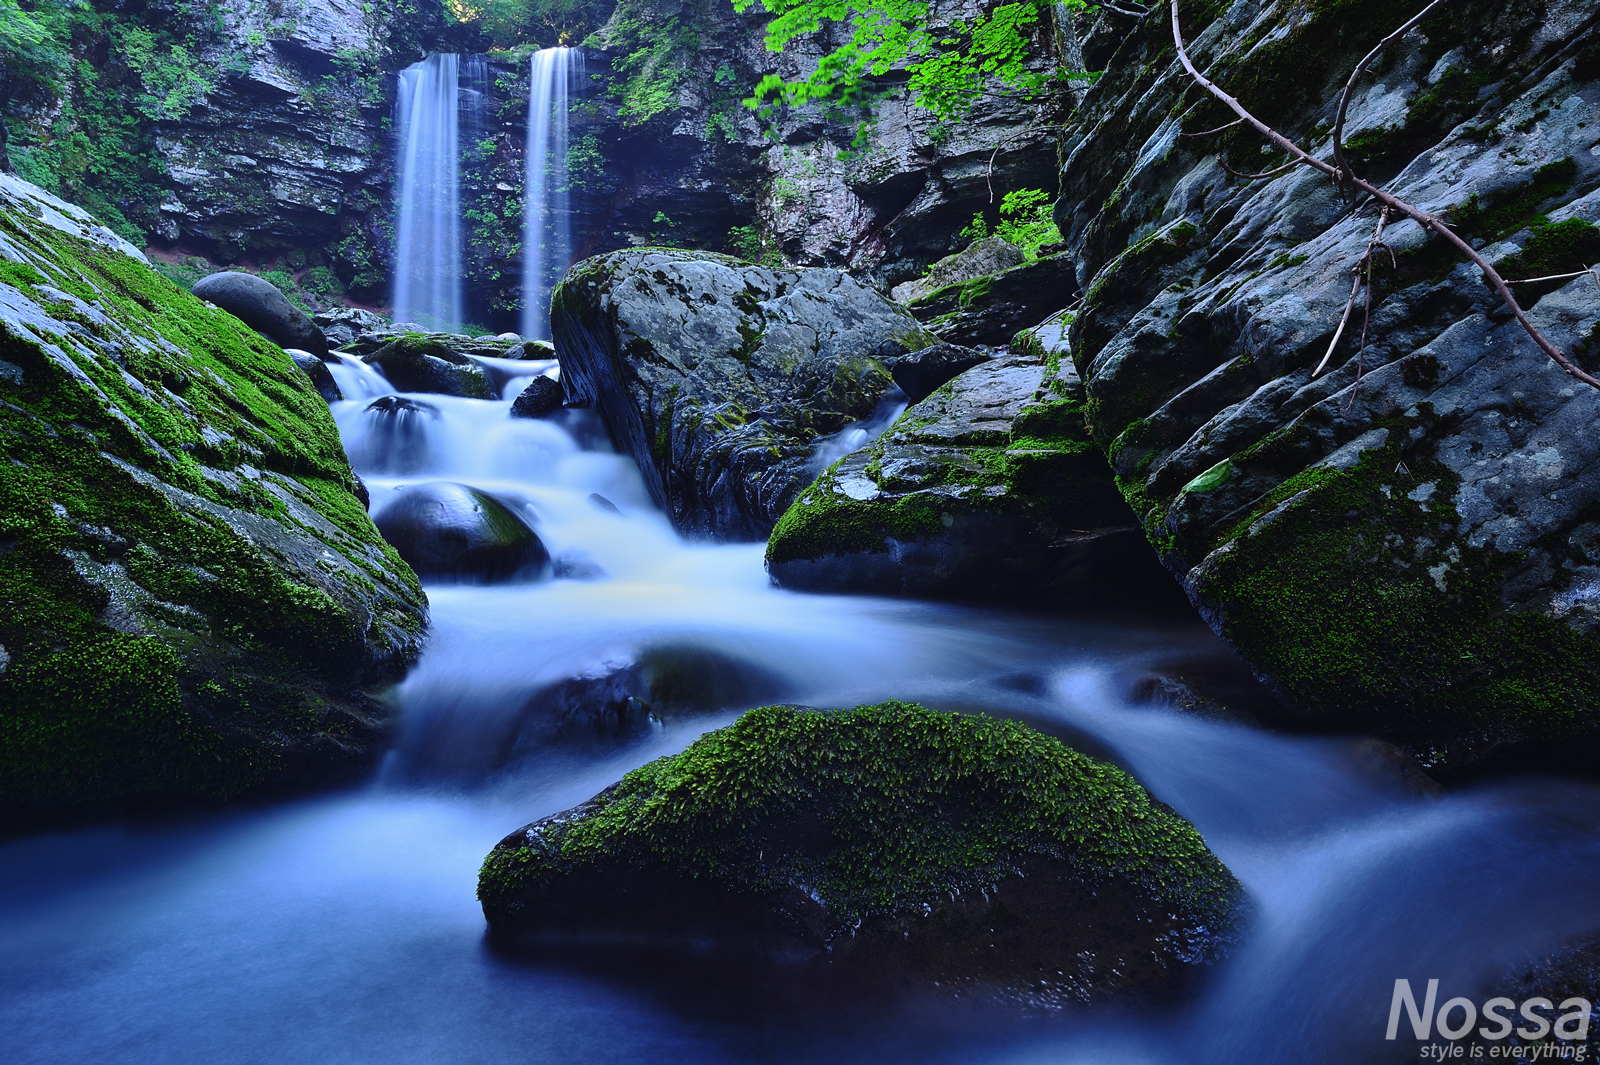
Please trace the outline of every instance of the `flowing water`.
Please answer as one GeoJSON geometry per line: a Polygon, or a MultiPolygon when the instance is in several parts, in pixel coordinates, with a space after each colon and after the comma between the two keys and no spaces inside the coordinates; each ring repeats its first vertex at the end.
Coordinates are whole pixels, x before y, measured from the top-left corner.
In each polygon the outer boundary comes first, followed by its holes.
{"type": "Polygon", "coordinates": [[[459,56],[452,54],[434,54],[400,71],[395,117],[400,148],[396,192],[397,221],[393,301],[395,320],[420,324],[431,329],[456,330],[463,321],[462,272],[458,161],[460,141],[459,56]]]}
{"type": "Polygon", "coordinates": [[[559,422],[510,419],[510,396],[553,363],[485,363],[507,395],[495,402],[417,394],[403,420],[367,406],[390,389],[374,370],[350,359],[332,366],[346,397],[333,412],[377,508],[405,485],[439,479],[473,483],[516,505],[575,578],[493,587],[431,587],[432,640],[398,694],[403,730],[375,781],[345,794],[157,822],[38,835],[0,845],[0,1036],[6,1062],[896,1062],[1117,1063],[1366,1062],[1415,1058],[1415,1046],[1382,1041],[1394,978],[1441,979],[1441,997],[1479,994],[1478,982],[1572,934],[1600,927],[1600,792],[1588,785],[1540,778],[1503,782],[1432,799],[1414,797],[1371,765],[1357,741],[1285,737],[1129,702],[1133,681],[1161,663],[1226,656],[1199,622],[1057,619],[918,602],[790,594],[767,586],[759,546],[683,543],[647,499],[637,470],[580,411],[559,422]],[[473,892],[478,862],[505,832],[589,797],[626,771],[732,719],[739,708],[660,723],[624,739],[556,742],[507,757],[506,737],[528,695],[554,678],[594,671],[662,645],[696,645],[759,667],[777,698],[829,707],[895,696],[940,707],[1014,715],[1119,762],[1196,825],[1246,886],[1256,909],[1244,940],[1183,1007],[1103,1007],[1041,1019],[953,1003],[811,1008],[752,982],[720,977],[705,959],[592,956],[512,958],[489,949],[473,892]]]}
{"type": "Polygon", "coordinates": [[[521,335],[536,339],[550,339],[549,302],[551,292],[574,255],[571,180],[568,163],[573,102],[583,93],[585,74],[584,54],[580,48],[556,47],[536,51],[531,58],[524,201],[522,306],[521,335]]]}

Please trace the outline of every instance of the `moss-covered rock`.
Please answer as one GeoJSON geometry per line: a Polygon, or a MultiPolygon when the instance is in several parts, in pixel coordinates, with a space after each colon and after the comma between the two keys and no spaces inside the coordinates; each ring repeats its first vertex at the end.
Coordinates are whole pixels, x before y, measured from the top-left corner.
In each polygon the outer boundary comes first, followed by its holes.
{"type": "Polygon", "coordinates": [[[578,808],[539,821],[506,837],[488,856],[480,873],[479,894],[493,933],[506,939],[704,945],[767,957],[804,959],[898,986],[926,985],[1051,1005],[1167,983],[1220,954],[1239,924],[1242,889],[1193,828],[1121,771],[1016,723],[889,703],[837,712],[778,706],[749,711],[732,726],[706,734],[681,754],[652,761],[578,808]]]}
{"type": "Polygon", "coordinates": [[[0,174],[0,434],[8,460],[0,468],[0,806],[13,812],[160,795],[223,797],[257,788],[326,782],[367,763],[382,735],[381,714],[365,690],[397,678],[418,650],[427,607],[413,573],[382,541],[364,511],[326,404],[286,353],[151,270],[139,254],[82,212],[12,177],[0,174]]]}
{"type": "MultiPolygon", "coordinates": [[[[1600,393],[1562,374],[1514,322],[1474,268],[1411,222],[1390,223],[1365,322],[1363,298],[1320,374],[1376,218],[1317,174],[1299,169],[1265,182],[1236,181],[1224,169],[1262,170],[1262,140],[1243,126],[1201,137],[1233,116],[1185,85],[1172,48],[1170,21],[1147,20],[1133,29],[1071,129],[1058,221],[1086,275],[1086,295],[1072,328],[1073,357],[1086,382],[1085,415],[1144,531],[1212,626],[1282,697],[1284,717],[1305,726],[1376,731],[1400,743],[1431,771],[1463,770],[1493,757],[1555,757],[1592,770],[1600,738],[1600,489],[1600,393]]],[[[1474,0],[1449,6],[1394,46],[1351,103],[1349,127],[1362,174],[1441,215],[1517,279],[1576,271],[1600,248],[1600,127],[1574,102],[1596,86],[1564,49],[1590,7],[1570,0],[1523,6],[1474,0]]],[[[1349,68],[1403,17],[1380,4],[1252,0],[1183,12],[1198,63],[1254,111],[1322,156],[1349,68]]],[[[1600,327],[1600,290],[1589,277],[1516,286],[1531,317],[1557,346],[1580,355],[1600,327]]]]}
{"type": "Polygon", "coordinates": [[[871,416],[893,385],[887,365],[894,357],[932,345],[937,340],[908,314],[837,269],[770,269],[718,254],[643,247],[592,258],[573,267],[552,297],[552,326],[568,400],[598,406],[619,446],[638,462],[648,490],[682,532],[745,539],[766,538],[774,522],[815,473],[810,467],[818,439],[871,416]]]}
{"type": "Polygon", "coordinates": [[[768,542],[767,569],[777,584],[800,590],[858,592],[1006,602],[1044,609],[1151,602],[1180,605],[1183,598],[1148,546],[1083,422],[1083,384],[1060,356],[1021,350],[965,371],[907,410],[882,437],[830,466],[784,513],[768,542]]]}
{"type": "Polygon", "coordinates": [[[955,344],[1004,344],[1019,330],[1032,328],[1072,303],[1078,289],[1075,264],[1069,255],[1057,254],[1002,270],[993,274],[968,278],[914,298],[907,309],[945,341],[955,344]]]}

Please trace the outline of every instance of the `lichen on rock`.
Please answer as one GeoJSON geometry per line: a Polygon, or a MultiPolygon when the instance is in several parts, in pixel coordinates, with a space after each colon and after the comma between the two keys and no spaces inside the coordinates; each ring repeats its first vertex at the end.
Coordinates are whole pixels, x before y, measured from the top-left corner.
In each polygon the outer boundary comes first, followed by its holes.
{"type": "Polygon", "coordinates": [[[1239,928],[1245,900],[1237,881],[1190,826],[1121,771],[1017,723],[891,702],[836,712],[781,706],[751,710],[731,726],[704,735],[681,754],[647,763],[587,803],[512,833],[489,854],[480,873],[479,896],[494,933],[505,940],[556,943],[569,940],[701,947],[816,964],[900,986],[920,986],[1055,1006],[1175,982],[1194,967],[1219,956],[1239,928]]]}
{"type": "Polygon", "coordinates": [[[177,288],[86,214],[15,178],[0,174],[0,430],[8,461],[0,465],[0,639],[9,656],[0,683],[0,808],[56,809],[156,795],[219,798],[266,786],[289,787],[332,781],[370,763],[382,735],[382,714],[367,689],[396,680],[419,649],[427,604],[412,572],[380,538],[365,513],[326,404],[287,355],[236,320],[177,288]]]}

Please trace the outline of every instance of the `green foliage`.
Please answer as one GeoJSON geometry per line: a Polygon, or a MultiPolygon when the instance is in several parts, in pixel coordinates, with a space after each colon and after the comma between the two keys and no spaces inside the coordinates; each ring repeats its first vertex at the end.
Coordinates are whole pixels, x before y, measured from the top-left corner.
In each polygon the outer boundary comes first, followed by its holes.
{"type": "Polygon", "coordinates": [[[689,64],[699,49],[699,35],[675,15],[650,24],[630,17],[615,18],[609,25],[612,47],[624,53],[612,61],[613,71],[620,76],[611,83],[608,93],[618,105],[618,112],[625,126],[641,125],[676,105],[679,90],[691,74],[689,64]]]}
{"type": "Polygon", "coordinates": [[[451,14],[460,22],[475,23],[496,49],[511,49],[519,46],[548,47],[577,45],[604,21],[613,5],[603,0],[477,0],[477,2],[454,2],[450,4],[451,14]]]}
{"type": "Polygon", "coordinates": [[[832,712],[778,706],[751,710],[729,727],[707,733],[683,752],[635,769],[576,816],[551,825],[540,848],[510,842],[489,854],[480,873],[479,898],[500,912],[515,912],[530,892],[591,869],[656,867],[756,894],[804,884],[841,923],[913,911],[959,892],[981,890],[1011,875],[1023,855],[1040,855],[1070,864],[1091,884],[1121,877],[1149,892],[1187,919],[1200,918],[1220,934],[1235,924],[1241,888],[1191,825],[1157,802],[1127,774],[1016,722],[933,711],[914,704],[889,702],[832,712]],[[807,818],[820,819],[819,845],[796,847],[774,829],[807,818]]]}
{"type": "Polygon", "coordinates": [[[726,252],[750,263],[772,267],[778,267],[783,265],[782,255],[763,231],[756,224],[730,228],[725,244],[726,252]]]}
{"type": "Polygon", "coordinates": [[[1052,216],[1052,205],[1050,195],[1040,189],[1012,191],[1004,196],[1000,209],[1001,221],[995,231],[997,235],[1021,248],[1028,260],[1036,259],[1040,248],[1044,245],[1061,242],[1062,236],[1052,216]]]}
{"type": "Polygon", "coordinates": [[[965,241],[970,242],[984,239],[990,235],[988,222],[983,213],[979,212],[974,215],[970,223],[958,232],[958,238],[965,241]]]}
{"type": "MultiPolygon", "coordinates": [[[[962,118],[992,82],[1027,97],[1061,90],[1065,82],[1089,76],[1061,70],[1043,73],[1030,70],[1026,62],[1037,49],[1037,39],[1054,15],[1049,0],[1027,0],[999,5],[968,23],[958,20],[946,26],[934,24],[928,0],[760,0],[763,8],[774,16],[767,28],[766,46],[776,52],[798,37],[819,32],[826,23],[849,24],[851,40],[822,56],[815,70],[803,80],[787,82],[774,73],[764,77],[745,104],[755,109],[767,101],[798,105],[821,101],[846,106],[869,101],[869,80],[902,68],[909,73],[912,98],[945,120],[962,118]]],[[[1087,10],[1091,0],[1062,0],[1067,10],[1087,10]]],[[[746,11],[755,0],[733,0],[736,10],[746,11]]]]}

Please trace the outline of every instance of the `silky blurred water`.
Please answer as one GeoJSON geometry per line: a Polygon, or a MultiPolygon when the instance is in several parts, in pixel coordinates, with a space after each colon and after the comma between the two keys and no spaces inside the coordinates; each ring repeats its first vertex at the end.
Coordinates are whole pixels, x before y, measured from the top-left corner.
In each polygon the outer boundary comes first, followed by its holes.
{"type": "Polygon", "coordinates": [[[425,656],[397,691],[403,727],[376,781],[348,793],[230,812],[34,836],[0,845],[0,1037],[5,1062],[1088,1062],[1217,1063],[1362,1062],[1413,1059],[1416,1045],[1382,1040],[1394,978],[1442,979],[1440,998],[1477,994],[1483,980],[1600,922],[1600,793],[1584,783],[1514,780],[1433,799],[1415,797],[1373,765],[1358,740],[1286,737],[1130,702],[1134,680],[1165,663],[1228,658],[1200,622],[1048,618],[919,602],[785,593],[767,585],[760,546],[683,543],[651,504],[633,464],[612,452],[582,411],[548,422],[510,419],[510,401],[530,374],[555,372],[551,363],[500,368],[506,398],[493,402],[417,394],[412,461],[404,474],[368,445],[395,425],[367,407],[387,390],[380,376],[351,360],[332,367],[347,397],[333,413],[377,508],[411,483],[456,479],[495,493],[519,510],[558,558],[585,562],[587,579],[429,588],[434,624],[425,656]],[[586,799],[628,770],[732,719],[741,706],[611,741],[552,747],[521,763],[490,759],[530,691],[664,644],[699,646],[762,668],[786,701],[838,707],[891,697],[1018,717],[1120,763],[1197,827],[1245,885],[1256,911],[1246,938],[1185,1003],[1166,1008],[1107,1007],[1037,1018],[951,1003],[815,1009],[711,971],[704,958],[505,957],[487,948],[473,890],[479,861],[507,831],[586,799]]]}

